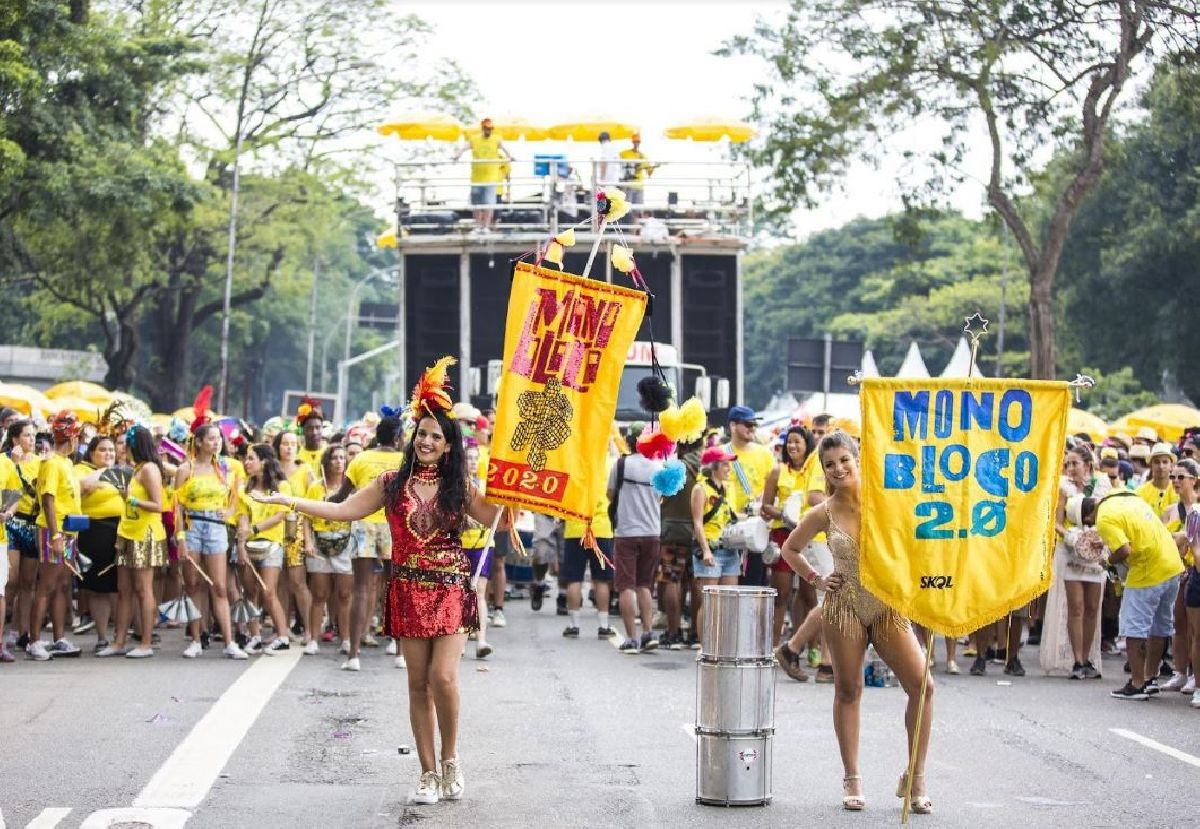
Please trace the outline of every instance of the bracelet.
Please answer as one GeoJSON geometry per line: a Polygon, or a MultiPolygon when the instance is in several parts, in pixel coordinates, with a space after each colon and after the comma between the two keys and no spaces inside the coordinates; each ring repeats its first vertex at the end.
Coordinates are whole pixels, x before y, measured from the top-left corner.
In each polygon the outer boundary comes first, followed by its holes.
{"type": "Polygon", "coordinates": [[[50,541],[56,541],[60,540],[65,539],[65,533],[59,532],[50,537],[50,541]]]}
{"type": "Polygon", "coordinates": [[[138,498],[134,496],[130,496],[129,501],[130,506],[136,509],[140,503],[138,498]]]}
{"type": "Polygon", "coordinates": [[[257,524],[251,524],[250,531],[251,529],[251,535],[256,535],[260,532],[257,524]]]}

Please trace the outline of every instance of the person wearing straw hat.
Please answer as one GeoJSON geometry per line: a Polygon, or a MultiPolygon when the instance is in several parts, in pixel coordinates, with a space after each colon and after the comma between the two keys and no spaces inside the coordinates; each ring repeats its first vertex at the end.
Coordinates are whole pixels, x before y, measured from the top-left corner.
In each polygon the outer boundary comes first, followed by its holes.
{"type": "Polygon", "coordinates": [[[1149,475],[1147,481],[1136,489],[1136,493],[1159,515],[1175,504],[1179,499],[1170,478],[1176,460],[1172,445],[1164,442],[1158,442],[1149,451],[1149,475]]]}
{"type": "Polygon", "coordinates": [[[71,460],[77,450],[81,424],[74,411],[62,410],[50,421],[54,446],[53,453],[40,464],[36,487],[37,498],[41,511],[37,518],[39,558],[38,579],[33,601],[31,621],[33,639],[27,647],[27,653],[33,660],[44,661],[54,656],[71,657],[79,656],[79,649],[64,637],[68,602],[64,582],[72,571],[77,548],[77,531],[66,527],[66,516],[81,514],[81,493],[71,460]],[[48,607],[51,615],[53,642],[48,648],[37,638],[48,607]]]}
{"type": "Polygon", "coordinates": [[[387,591],[385,622],[387,634],[400,641],[408,669],[409,715],[422,770],[411,801],[422,804],[461,799],[466,783],[458,754],[459,664],[467,635],[478,628],[478,603],[472,584],[473,571],[462,547],[461,534],[470,518],[495,530],[508,528],[501,523],[505,509],[485,502],[482,491],[470,480],[460,426],[452,414],[447,371],[454,359],[446,356],[425,372],[414,389],[410,411],[417,424],[398,470],[389,470],[340,503],[313,501],[275,493],[255,496],[257,501],[285,506],[311,517],[337,521],[354,521],[383,508],[391,531],[393,569],[387,591]],[[441,733],[440,765],[436,760],[435,735],[441,733]]]}

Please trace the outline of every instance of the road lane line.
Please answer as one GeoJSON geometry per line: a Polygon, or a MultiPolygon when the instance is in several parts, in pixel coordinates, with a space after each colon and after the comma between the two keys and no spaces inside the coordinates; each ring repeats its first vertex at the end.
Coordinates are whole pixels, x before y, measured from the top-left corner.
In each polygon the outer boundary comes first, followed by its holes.
{"type": "Polygon", "coordinates": [[[1135,742],[1190,765],[1200,768],[1200,758],[1126,729],[1110,728],[1110,732],[1135,742]]]}
{"type": "Polygon", "coordinates": [[[26,826],[26,829],[53,829],[65,818],[71,813],[72,809],[68,807],[54,807],[52,808],[46,808],[26,826]]]}
{"type": "Polygon", "coordinates": [[[301,649],[293,648],[289,651],[270,657],[263,655],[230,686],[178,746],[133,802],[134,807],[194,808],[201,803],[233,753],[244,738],[273,694],[300,660],[301,649]]]}

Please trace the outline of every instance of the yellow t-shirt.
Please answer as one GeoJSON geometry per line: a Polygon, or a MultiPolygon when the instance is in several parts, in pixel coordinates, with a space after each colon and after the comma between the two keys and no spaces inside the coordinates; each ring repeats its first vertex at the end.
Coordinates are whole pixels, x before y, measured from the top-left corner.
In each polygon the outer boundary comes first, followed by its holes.
{"type": "MultiPolygon", "coordinates": [[[[273,516],[282,513],[287,513],[290,509],[286,505],[264,504],[254,500],[243,488],[239,491],[237,512],[239,516],[246,516],[251,525],[260,525],[273,516]]],[[[281,521],[274,526],[255,534],[251,531],[250,540],[260,539],[267,540],[280,544],[284,543],[286,521],[281,521]]],[[[277,492],[284,495],[292,495],[292,490],[287,481],[281,481],[277,492]]]]}
{"type": "Polygon", "coordinates": [[[635,165],[631,163],[626,164],[626,168],[622,175],[623,184],[632,189],[640,189],[651,171],[651,164],[645,163],[646,157],[641,151],[628,148],[619,153],[619,158],[626,162],[640,162],[635,165]],[[633,168],[631,178],[629,168],[633,168]]]}
{"type": "MultiPolygon", "coordinates": [[[[127,503],[116,533],[119,537],[136,541],[144,541],[148,533],[153,541],[166,541],[166,532],[161,513],[142,509],[127,503]]],[[[139,480],[136,470],[130,484],[130,497],[140,500],[149,500],[149,493],[139,480]]]]}
{"type": "MultiPolygon", "coordinates": [[[[607,494],[606,488],[603,488],[593,512],[592,529],[594,535],[597,539],[613,537],[613,528],[608,515],[609,500],[607,494]]],[[[568,519],[564,523],[564,538],[575,539],[583,537],[586,527],[585,522],[568,519]]],[[[605,478],[607,480],[616,459],[609,456],[607,460],[605,478]]]]}
{"type": "MultiPolygon", "coordinates": [[[[38,499],[40,504],[44,495],[54,496],[56,520],[57,524],[53,529],[60,530],[65,516],[69,514],[81,514],[81,496],[79,482],[75,476],[73,466],[70,460],[64,456],[55,453],[40,465],[37,484],[38,499]]],[[[45,511],[43,510],[38,513],[37,526],[48,528],[45,511]]]]}
{"type": "Polygon", "coordinates": [[[320,477],[321,471],[321,459],[327,447],[323,444],[315,450],[309,450],[302,445],[297,451],[296,457],[299,462],[307,465],[317,477],[320,477]]]}
{"type": "MultiPolygon", "coordinates": [[[[377,449],[364,450],[348,466],[346,476],[358,491],[372,484],[377,478],[385,472],[399,469],[403,460],[403,452],[377,449]]],[[[369,523],[386,523],[386,516],[382,508],[362,519],[369,523]]]]}
{"type": "Polygon", "coordinates": [[[198,470],[193,462],[192,472],[182,487],[176,494],[179,503],[185,511],[202,512],[224,512],[229,509],[232,489],[236,486],[231,470],[226,469],[224,482],[217,474],[215,469],[198,470]]]}
{"type": "MultiPolygon", "coordinates": [[[[243,463],[235,458],[222,456],[220,459],[225,465],[227,479],[231,488],[231,492],[236,493],[241,491],[246,481],[247,477],[243,463]]],[[[237,512],[235,508],[229,511],[227,525],[236,526],[237,522],[237,512]]],[[[231,499],[236,502],[236,495],[231,499]]]]}
{"type": "Polygon", "coordinates": [[[1129,571],[1125,581],[1125,587],[1140,588],[1155,586],[1183,572],[1184,568],[1173,538],[1159,517],[1143,499],[1121,495],[1106,497],[1099,503],[1095,528],[1108,548],[1115,551],[1126,544],[1130,545],[1130,554],[1127,560],[1129,571]]]}
{"type": "Polygon", "coordinates": [[[1135,490],[1137,495],[1143,500],[1155,511],[1156,515],[1161,516],[1167,508],[1177,503],[1179,499],[1173,485],[1169,484],[1165,490],[1158,490],[1153,481],[1149,480],[1135,490]]]}
{"type": "MultiPolygon", "coordinates": [[[[101,480],[95,489],[84,495],[81,488],[81,506],[82,512],[92,518],[101,519],[120,517],[125,513],[125,500],[121,492],[111,483],[101,480]]],[[[94,474],[98,469],[87,462],[74,465],[74,473],[80,481],[94,474]]]]}
{"type": "MultiPolygon", "coordinates": [[[[8,455],[0,454],[0,490],[15,491],[22,491],[22,486],[15,465],[11,460],[8,455]]],[[[4,522],[0,522],[0,542],[7,546],[7,532],[4,522]]]]}
{"type": "Polygon", "coordinates": [[[293,493],[306,493],[311,485],[320,480],[319,476],[315,476],[310,467],[304,464],[298,464],[296,469],[286,477],[293,493]]]}
{"type": "Polygon", "coordinates": [[[499,138],[494,132],[490,137],[484,138],[481,134],[470,139],[470,144],[472,155],[471,183],[475,185],[487,185],[500,183],[503,179],[500,149],[501,143],[499,138]]]}
{"type": "MultiPolygon", "coordinates": [[[[467,517],[467,527],[460,535],[461,544],[464,549],[482,549],[485,545],[489,528],[467,517]]],[[[475,482],[481,495],[486,490],[486,479],[480,478],[475,482]]]]}
{"type": "MultiPolygon", "coordinates": [[[[314,532],[344,532],[350,530],[350,522],[343,522],[329,521],[317,518],[309,518],[312,527],[314,532]]],[[[307,488],[304,497],[310,500],[322,501],[326,498],[327,492],[325,484],[318,480],[307,488]]]]}
{"type": "Polygon", "coordinates": [[[734,451],[749,486],[749,494],[745,489],[735,466],[726,485],[726,496],[735,512],[740,515],[748,503],[762,496],[766,479],[775,464],[774,456],[767,447],[757,443],[749,443],[739,451],[730,444],[726,446],[734,451]]]}
{"type": "MultiPolygon", "coordinates": [[[[806,472],[803,463],[800,470],[793,470],[789,464],[784,463],[779,465],[779,475],[777,481],[777,492],[774,506],[782,510],[784,505],[792,494],[801,490],[806,480],[806,472]]],[[[772,521],[770,525],[772,529],[780,529],[785,526],[781,518],[772,521]]]]}
{"type": "MultiPolygon", "coordinates": [[[[826,490],[826,481],[822,465],[819,460],[819,453],[815,452],[806,459],[801,473],[804,477],[804,487],[805,497],[801,512],[802,516],[813,508],[808,502],[808,495],[815,491],[825,494],[826,490]]],[[[823,543],[827,541],[826,533],[822,532],[814,536],[813,541],[823,543]]]]}
{"type": "MultiPolygon", "coordinates": [[[[728,500],[731,489],[734,485],[734,481],[728,481],[725,485],[725,499],[721,506],[703,526],[705,539],[712,545],[717,542],[723,529],[733,518],[732,509],[728,500]]],[[[706,496],[704,514],[710,512],[720,499],[720,493],[705,476],[701,476],[698,482],[703,488],[706,496]]]]}
{"type": "MultiPolygon", "coordinates": [[[[41,463],[41,458],[35,455],[13,466],[20,470],[20,475],[29,486],[36,489],[41,463]]],[[[34,496],[28,492],[23,484],[19,487],[23,493],[16,512],[27,515],[33,512],[35,508],[34,496]]]]}

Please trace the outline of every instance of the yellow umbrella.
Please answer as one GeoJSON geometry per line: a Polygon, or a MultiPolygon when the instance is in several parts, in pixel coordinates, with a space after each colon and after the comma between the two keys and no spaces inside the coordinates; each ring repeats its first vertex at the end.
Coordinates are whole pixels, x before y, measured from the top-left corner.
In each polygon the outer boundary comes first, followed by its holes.
{"type": "Polygon", "coordinates": [[[26,415],[32,415],[34,408],[45,414],[55,405],[42,392],[22,384],[14,384],[0,383],[0,406],[8,406],[26,415]]]}
{"type": "MultiPolygon", "coordinates": [[[[543,141],[550,137],[550,130],[546,127],[536,125],[526,119],[519,117],[498,116],[491,118],[494,134],[502,140],[507,141],[525,140],[530,141],[543,141]]],[[[466,135],[473,137],[481,135],[481,128],[478,124],[466,129],[466,135]]]]}
{"type": "Polygon", "coordinates": [[[67,381],[55,385],[46,390],[45,395],[52,400],[64,397],[79,398],[90,401],[107,403],[111,402],[114,394],[98,384],[85,381],[67,381]]]}
{"type": "Polygon", "coordinates": [[[1140,427],[1148,426],[1156,430],[1162,440],[1177,441],[1181,436],[1186,428],[1200,426],[1200,410],[1180,404],[1159,404],[1134,411],[1124,416],[1118,423],[1122,422],[1135,430],[1140,427]]]}
{"type": "Polygon", "coordinates": [[[427,140],[455,142],[463,135],[465,128],[460,122],[452,117],[439,113],[416,113],[411,115],[395,118],[377,127],[377,131],[384,136],[392,135],[401,140],[427,140]]]}
{"type": "Polygon", "coordinates": [[[383,249],[389,248],[394,249],[398,247],[397,235],[395,231],[389,231],[376,238],[375,244],[378,248],[383,249]]]}
{"type": "Polygon", "coordinates": [[[52,407],[48,413],[52,415],[64,410],[73,411],[81,421],[91,423],[98,423],[102,411],[108,403],[101,403],[80,397],[64,395],[53,398],[50,402],[52,407]]]}
{"type": "Polygon", "coordinates": [[[756,129],[753,125],[740,121],[711,117],[701,117],[670,126],[664,132],[665,137],[672,139],[712,142],[728,139],[731,143],[743,143],[752,139],[756,134],[756,129]]]}
{"type": "Polygon", "coordinates": [[[618,119],[599,116],[553,125],[548,129],[549,137],[555,140],[568,140],[594,142],[599,140],[600,132],[607,132],[612,140],[624,140],[639,132],[638,126],[618,119]]]}
{"type": "Polygon", "coordinates": [[[1108,433],[1109,428],[1103,419],[1087,411],[1075,408],[1071,408],[1068,415],[1068,433],[1072,435],[1082,433],[1087,434],[1095,440],[1102,440],[1108,433]]]}

